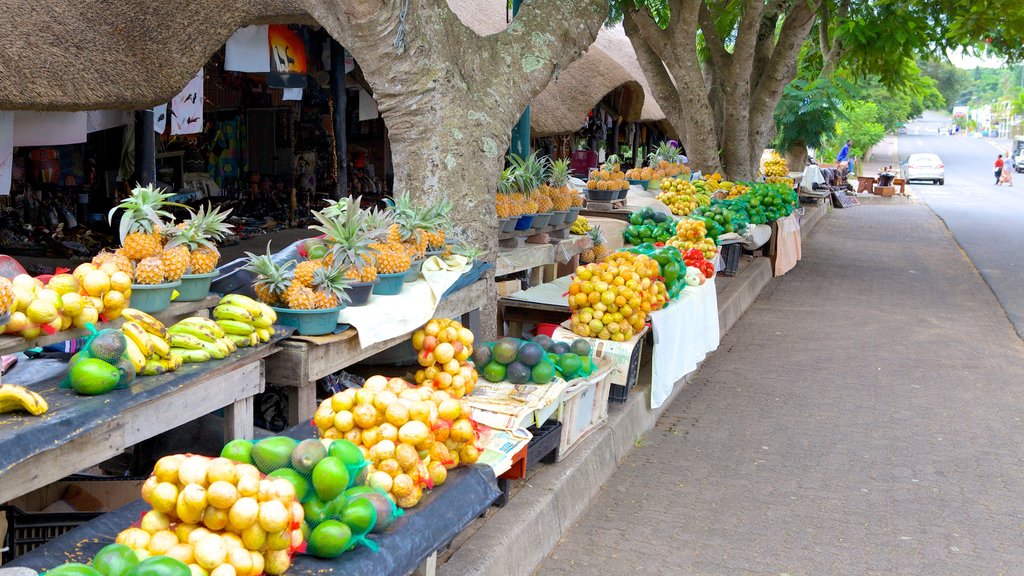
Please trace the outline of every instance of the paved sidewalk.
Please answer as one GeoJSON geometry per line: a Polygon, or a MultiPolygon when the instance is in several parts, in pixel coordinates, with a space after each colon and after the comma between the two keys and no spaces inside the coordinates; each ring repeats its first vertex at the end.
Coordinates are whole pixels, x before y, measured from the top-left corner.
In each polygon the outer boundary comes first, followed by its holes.
{"type": "Polygon", "coordinates": [[[772,282],[724,339],[721,346],[648,435],[625,460],[584,515],[536,572],[541,575],[824,574],[1019,574],[1024,562],[1021,532],[1024,497],[1022,405],[1024,398],[1024,347],[994,297],[933,213],[923,204],[838,209],[824,219],[810,236],[803,261],[788,275],[772,282]]]}

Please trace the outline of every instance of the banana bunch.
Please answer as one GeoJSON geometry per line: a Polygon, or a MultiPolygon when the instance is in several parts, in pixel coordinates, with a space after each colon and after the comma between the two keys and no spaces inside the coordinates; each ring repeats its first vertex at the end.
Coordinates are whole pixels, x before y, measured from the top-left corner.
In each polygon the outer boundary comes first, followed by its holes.
{"type": "Polygon", "coordinates": [[[33,415],[38,416],[46,413],[48,409],[48,405],[44,398],[38,394],[22,386],[8,384],[0,385],[0,414],[5,413],[19,411],[26,411],[33,415]]]}
{"type": "Polygon", "coordinates": [[[127,308],[122,311],[122,316],[125,320],[120,329],[126,337],[126,354],[135,368],[137,373],[142,376],[152,376],[174,371],[181,367],[181,362],[173,358],[170,353],[169,332],[163,323],[147,313],[131,308],[127,308]]]}
{"type": "Polygon", "coordinates": [[[168,329],[171,356],[178,359],[184,363],[200,363],[215,359],[223,359],[238,348],[232,339],[228,338],[226,333],[219,323],[209,318],[195,317],[189,317],[180,321],[168,329]]]}
{"type": "Polygon", "coordinates": [[[576,220],[572,224],[570,230],[571,234],[583,235],[592,230],[592,226],[589,223],[586,218],[582,216],[578,216],[576,220]]]}
{"type": "Polygon", "coordinates": [[[213,316],[217,323],[222,329],[226,337],[239,347],[255,346],[263,342],[267,342],[274,333],[273,325],[277,319],[276,312],[267,305],[240,294],[229,294],[224,296],[213,310],[213,316]]]}

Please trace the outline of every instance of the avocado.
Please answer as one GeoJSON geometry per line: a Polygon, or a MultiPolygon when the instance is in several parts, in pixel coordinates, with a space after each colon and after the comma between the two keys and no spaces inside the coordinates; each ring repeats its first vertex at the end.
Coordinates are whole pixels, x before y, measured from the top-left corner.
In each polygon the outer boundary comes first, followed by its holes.
{"type": "Polygon", "coordinates": [[[252,447],[252,459],[255,466],[265,474],[289,465],[292,453],[297,445],[297,441],[291,438],[283,436],[274,436],[259,441],[252,447]]]}

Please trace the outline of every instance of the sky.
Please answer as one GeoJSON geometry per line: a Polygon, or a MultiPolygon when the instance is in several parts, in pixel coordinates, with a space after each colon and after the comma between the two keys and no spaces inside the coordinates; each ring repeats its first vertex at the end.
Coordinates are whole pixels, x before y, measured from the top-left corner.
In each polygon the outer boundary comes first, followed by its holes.
{"type": "Polygon", "coordinates": [[[1005,61],[1001,58],[987,57],[978,57],[966,54],[962,51],[947,51],[947,55],[951,63],[958,68],[967,69],[973,69],[978,67],[989,68],[997,68],[1003,66],[1005,61]]]}

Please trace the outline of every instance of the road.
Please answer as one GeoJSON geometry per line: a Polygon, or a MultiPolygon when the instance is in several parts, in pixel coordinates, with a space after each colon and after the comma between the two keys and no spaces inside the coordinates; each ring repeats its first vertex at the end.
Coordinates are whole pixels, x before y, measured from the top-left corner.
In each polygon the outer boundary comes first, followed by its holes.
{"type": "Polygon", "coordinates": [[[930,206],[946,224],[956,240],[974,264],[1003,307],[1018,334],[1024,339],[1024,174],[1016,174],[1016,187],[994,186],[993,164],[998,153],[997,144],[988,140],[959,136],[938,135],[937,129],[949,124],[949,117],[927,112],[924,117],[908,126],[908,134],[899,136],[898,146],[901,162],[914,152],[934,152],[945,162],[946,180],[944,187],[924,183],[914,183],[912,192],[930,206]]]}

